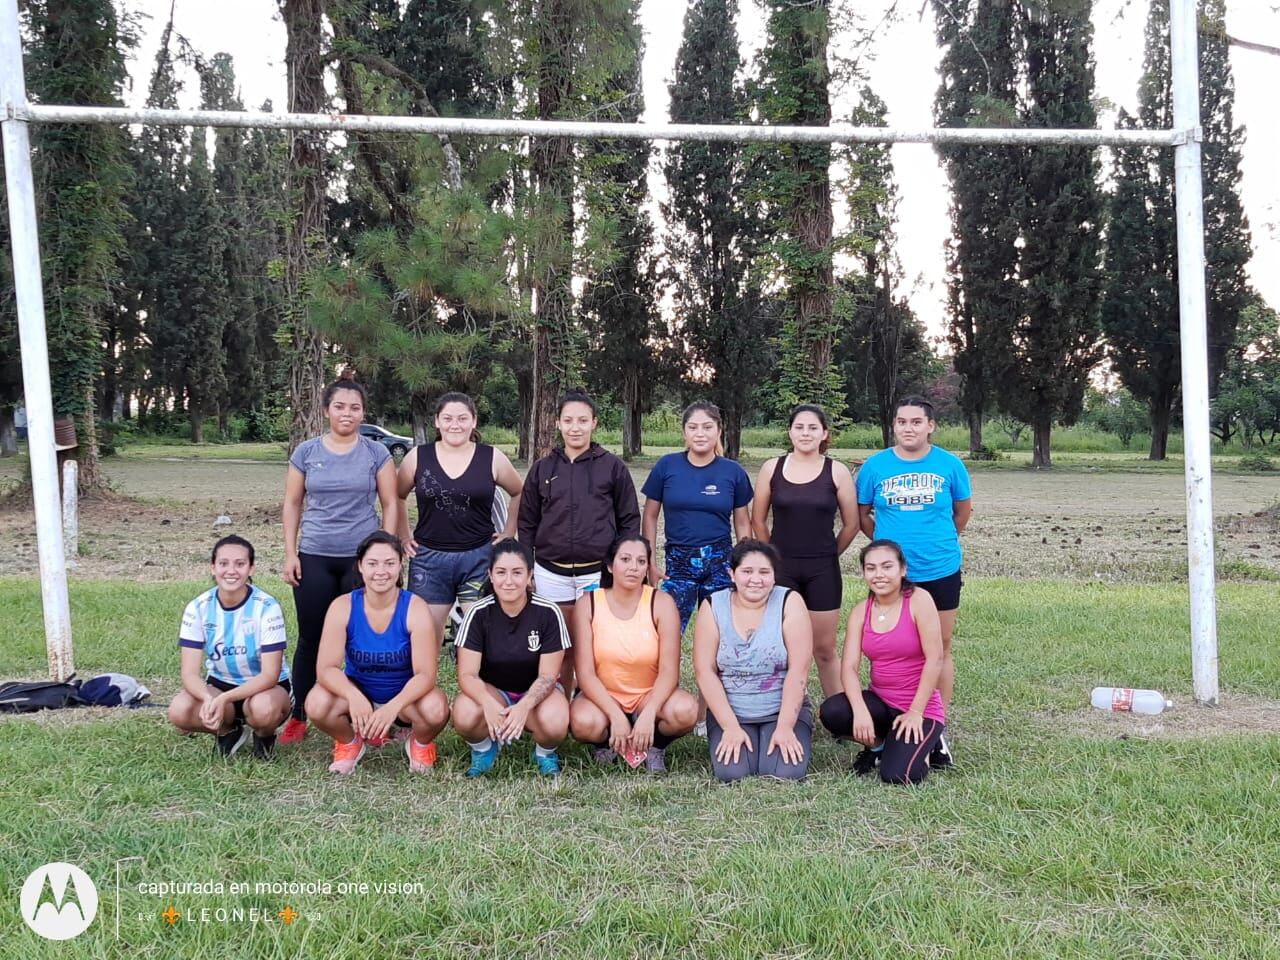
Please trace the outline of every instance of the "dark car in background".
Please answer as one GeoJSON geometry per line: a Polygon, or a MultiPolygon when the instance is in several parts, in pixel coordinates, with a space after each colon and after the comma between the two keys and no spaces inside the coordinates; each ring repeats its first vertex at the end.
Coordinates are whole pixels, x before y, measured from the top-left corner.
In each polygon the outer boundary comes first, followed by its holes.
{"type": "Polygon", "coordinates": [[[359,429],[362,436],[383,444],[397,460],[402,457],[414,446],[413,438],[397,435],[380,426],[366,423],[361,425],[359,429]]]}

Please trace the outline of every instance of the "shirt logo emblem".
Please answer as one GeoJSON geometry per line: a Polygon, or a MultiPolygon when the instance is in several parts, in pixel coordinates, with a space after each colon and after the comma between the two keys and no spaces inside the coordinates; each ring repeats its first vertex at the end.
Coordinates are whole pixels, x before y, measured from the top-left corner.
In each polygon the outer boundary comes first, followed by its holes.
{"type": "Polygon", "coordinates": [[[540,636],[539,631],[533,630],[527,635],[528,651],[533,652],[540,650],[540,636]]]}
{"type": "Polygon", "coordinates": [[[719,493],[718,486],[713,483],[705,486],[702,493],[707,496],[717,496],[719,493]]]}

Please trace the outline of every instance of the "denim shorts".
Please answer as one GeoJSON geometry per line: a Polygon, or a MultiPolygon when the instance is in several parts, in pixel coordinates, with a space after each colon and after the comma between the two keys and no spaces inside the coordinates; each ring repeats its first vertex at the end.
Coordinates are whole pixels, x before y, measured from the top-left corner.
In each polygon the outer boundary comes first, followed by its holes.
{"type": "Polygon", "coordinates": [[[410,562],[409,577],[409,590],[431,605],[452,604],[456,601],[463,603],[471,603],[479,599],[488,581],[488,571],[492,550],[491,543],[466,551],[439,551],[420,546],[410,562]]]}

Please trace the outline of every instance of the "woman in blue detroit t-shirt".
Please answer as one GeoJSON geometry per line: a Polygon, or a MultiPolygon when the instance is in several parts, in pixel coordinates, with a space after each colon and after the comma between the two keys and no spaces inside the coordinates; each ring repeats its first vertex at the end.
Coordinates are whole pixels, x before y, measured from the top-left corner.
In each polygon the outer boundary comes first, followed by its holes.
{"type": "MultiPolygon", "coordinates": [[[[944,656],[938,688],[945,708],[950,706],[955,677],[951,645],[960,600],[962,552],[959,537],[972,514],[971,491],[967,469],[958,457],[929,443],[936,426],[931,403],[913,395],[898,402],[894,423],[895,445],[868,458],[855,477],[861,529],[870,538],[896,541],[906,556],[909,580],[932,595],[941,621],[944,656]]],[[[932,767],[951,765],[951,756],[944,739],[929,758],[932,767]]]]}
{"type": "Polygon", "coordinates": [[[751,483],[744,469],[735,461],[723,457],[721,444],[722,422],[718,407],[706,401],[697,401],[686,407],[682,418],[686,451],[660,457],[641,489],[646,499],[642,522],[644,536],[655,544],[659,512],[665,515],[665,572],[655,564],[651,580],[674,598],[680,614],[682,634],[699,602],[732,585],[729,563],[735,533],[739,540],[750,536],[751,483]]]}

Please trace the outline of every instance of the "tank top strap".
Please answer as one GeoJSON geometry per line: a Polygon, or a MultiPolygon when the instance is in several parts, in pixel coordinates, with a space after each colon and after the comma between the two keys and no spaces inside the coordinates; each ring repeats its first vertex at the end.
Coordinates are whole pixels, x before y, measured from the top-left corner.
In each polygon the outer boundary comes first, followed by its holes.
{"type": "Polygon", "coordinates": [[[410,591],[400,588],[396,607],[391,626],[399,633],[408,634],[407,617],[408,611],[413,595],[410,591]]]}
{"type": "Polygon", "coordinates": [[[782,483],[787,482],[784,475],[785,466],[789,458],[789,454],[783,454],[777,458],[774,469],[770,478],[770,493],[776,495],[777,487],[782,483]]]}
{"type": "Polygon", "coordinates": [[[365,591],[362,586],[351,592],[351,606],[349,614],[348,631],[349,638],[363,626],[367,626],[367,619],[364,607],[364,599],[365,591]]]}
{"type": "Polygon", "coordinates": [[[832,458],[824,455],[824,464],[820,476],[824,478],[830,483],[833,490],[835,489],[834,472],[834,462],[832,458]]]}
{"type": "Polygon", "coordinates": [[[870,595],[866,598],[863,627],[864,634],[870,628],[872,609],[874,605],[874,598],[870,595]]]}
{"type": "Polygon", "coordinates": [[[477,476],[483,477],[487,481],[492,481],[493,473],[494,447],[487,444],[477,443],[473,456],[463,476],[471,479],[477,476]]]}

